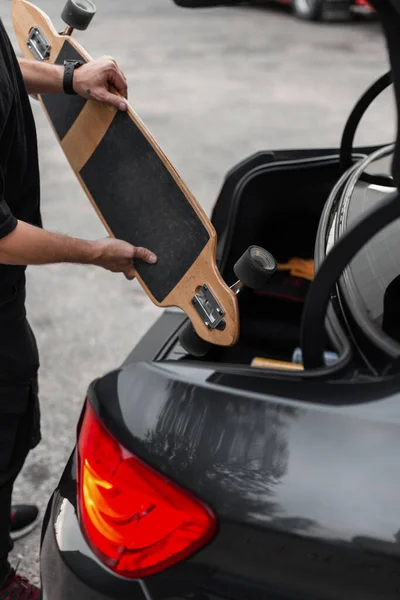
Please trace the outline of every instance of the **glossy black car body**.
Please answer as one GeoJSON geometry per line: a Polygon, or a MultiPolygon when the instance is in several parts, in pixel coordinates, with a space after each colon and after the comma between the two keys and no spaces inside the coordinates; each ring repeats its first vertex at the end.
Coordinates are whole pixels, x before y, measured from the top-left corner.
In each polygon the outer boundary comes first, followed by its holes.
{"type": "MultiPolygon", "coordinates": [[[[268,326],[261,335],[251,327],[255,298],[242,298],[243,336],[238,348],[213,350],[204,360],[194,360],[180,347],[178,336],[187,319],[179,312],[167,309],[119,369],[92,383],[87,398],[106,427],[128,450],[209,505],[215,513],[219,524],[216,536],[198,552],[177,565],[142,580],[128,580],[115,575],[98,560],[86,542],[77,518],[76,452],[72,454],[48,507],[42,534],[41,571],[44,600],[358,600],[396,600],[400,592],[400,375],[385,377],[372,373],[342,322],[350,358],[343,366],[300,372],[250,368],[249,357],[259,354],[288,360],[288,350],[268,336],[269,326],[280,325],[279,306],[274,299],[263,300],[264,321],[268,326]]],[[[309,151],[261,152],[245,160],[228,174],[212,217],[220,239],[218,258],[221,271],[229,282],[233,261],[250,239],[260,243],[256,207],[256,190],[280,193],[280,200],[292,202],[293,219],[298,219],[293,193],[302,183],[304,196],[311,198],[308,217],[315,235],[310,243],[308,229],[303,249],[313,248],[322,209],[340,171],[336,150],[309,151]],[[245,224],[244,213],[251,217],[245,224]]],[[[274,237],[269,235],[276,254],[280,236],[274,237]]],[[[299,331],[286,331],[291,345],[299,331]]],[[[371,149],[356,151],[355,158],[363,158],[371,149]]]]}

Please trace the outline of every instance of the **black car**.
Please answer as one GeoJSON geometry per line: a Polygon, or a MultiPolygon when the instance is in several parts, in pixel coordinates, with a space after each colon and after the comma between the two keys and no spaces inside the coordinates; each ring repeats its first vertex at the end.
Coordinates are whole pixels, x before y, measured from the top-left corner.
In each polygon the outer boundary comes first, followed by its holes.
{"type": "MultiPolygon", "coordinates": [[[[357,107],[344,134],[342,150],[262,151],[244,160],[227,174],[212,216],[219,240],[218,259],[220,270],[229,283],[235,284],[234,264],[248,246],[256,244],[268,248],[281,266],[263,290],[245,289],[240,296],[241,339],[233,348],[210,347],[203,357],[189,355],[178,340],[188,324],[183,313],[167,309],[119,368],[91,383],[77,430],[77,443],[45,514],[41,547],[41,575],[44,600],[390,600],[400,598],[400,434],[399,201],[388,167],[394,147],[350,149],[361,107],[357,107]],[[315,277],[306,267],[314,264],[315,277]]],[[[379,87],[391,81],[386,75],[379,87]]]]}
{"type": "Polygon", "coordinates": [[[352,149],[358,122],[373,98],[393,81],[400,82],[400,17],[387,2],[382,13],[394,75],[389,72],[368,89],[348,119],[340,149],[262,151],[242,161],[227,174],[211,217],[218,236],[218,266],[227,283],[236,286],[238,259],[251,247],[267,248],[279,266],[262,289],[243,288],[240,294],[241,338],[233,348],[197,346],[195,356],[187,351],[189,326],[184,313],[167,309],[122,365],[90,385],[77,429],[77,443],[47,508],[41,538],[41,576],[44,600],[398,600],[400,593],[400,301],[400,145],[352,149]]]}

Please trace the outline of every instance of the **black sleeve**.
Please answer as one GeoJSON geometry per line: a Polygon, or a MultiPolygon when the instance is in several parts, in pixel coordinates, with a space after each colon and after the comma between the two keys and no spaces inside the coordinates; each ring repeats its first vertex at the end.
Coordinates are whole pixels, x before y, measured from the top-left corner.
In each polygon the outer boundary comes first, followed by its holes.
{"type": "Polygon", "coordinates": [[[2,171],[0,166],[0,239],[4,237],[10,233],[14,230],[17,224],[17,219],[13,216],[4,196],[4,179],[2,171]]]}
{"type": "MultiPolygon", "coordinates": [[[[0,61],[0,145],[9,143],[6,138],[5,132],[11,104],[12,104],[13,100],[11,93],[11,84],[8,76],[5,70],[4,64],[0,61]]],[[[12,214],[9,206],[6,201],[5,194],[5,180],[1,163],[0,164],[0,239],[11,233],[17,224],[17,221],[12,214]]],[[[0,49],[0,58],[1,60],[1,47],[0,49]]]]}

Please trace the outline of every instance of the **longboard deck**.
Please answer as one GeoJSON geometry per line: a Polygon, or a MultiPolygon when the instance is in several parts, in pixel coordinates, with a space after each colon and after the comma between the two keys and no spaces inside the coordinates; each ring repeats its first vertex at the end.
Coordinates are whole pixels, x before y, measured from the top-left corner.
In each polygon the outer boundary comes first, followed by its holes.
{"type": "MultiPolygon", "coordinates": [[[[144,246],[156,253],[159,259],[156,265],[135,263],[135,275],[149,297],[157,305],[163,307],[174,306],[182,309],[190,318],[197,333],[205,340],[217,345],[228,346],[235,344],[239,335],[239,315],[237,298],[221,277],[216,265],[216,233],[207,216],[175,170],[155,140],[131,107],[124,113],[92,100],[86,100],[78,96],[58,94],[38,97],[69,163],[109,234],[138,246],[144,246]],[[224,330],[211,328],[196,308],[196,295],[205,284],[223,312],[224,330]]],[[[88,63],[91,58],[75,39],[68,35],[58,33],[45,13],[25,0],[13,0],[12,15],[18,43],[25,58],[36,60],[28,44],[29,35],[34,27],[45,37],[50,47],[46,62],[62,65],[65,59],[78,59],[88,63]]]]}

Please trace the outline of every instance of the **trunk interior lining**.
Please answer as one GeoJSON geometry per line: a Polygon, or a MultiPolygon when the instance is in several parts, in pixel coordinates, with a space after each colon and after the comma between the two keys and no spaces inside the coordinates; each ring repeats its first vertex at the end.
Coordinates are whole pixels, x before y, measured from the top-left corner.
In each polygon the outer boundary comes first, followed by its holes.
{"type": "MultiPolygon", "coordinates": [[[[232,231],[228,232],[231,242],[224,261],[223,276],[230,285],[236,281],[233,268],[236,261],[249,246],[255,244],[264,247],[275,256],[278,263],[286,263],[292,258],[313,259],[315,240],[321,214],[330,192],[340,175],[339,165],[335,162],[331,164],[313,164],[306,168],[294,165],[273,171],[266,169],[253,177],[242,189],[236,199],[237,205],[232,231]]],[[[260,293],[247,289],[239,296],[241,326],[241,335],[238,344],[232,348],[214,347],[206,356],[207,361],[249,364],[255,356],[290,362],[294,351],[299,346],[301,321],[305,299],[310,284],[308,280],[292,276],[287,272],[282,279],[282,272],[278,272],[271,281],[272,285],[276,285],[276,278],[281,277],[278,288],[283,291],[275,295],[260,293]]],[[[217,216],[216,228],[219,240],[228,233],[220,229],[224,215],[225,225],[229,221],[227,214],[232,196],[223,198],[221,193],[220,199],[226,206],[221,206],[218,201],[214,211],[217,216]]]]}

